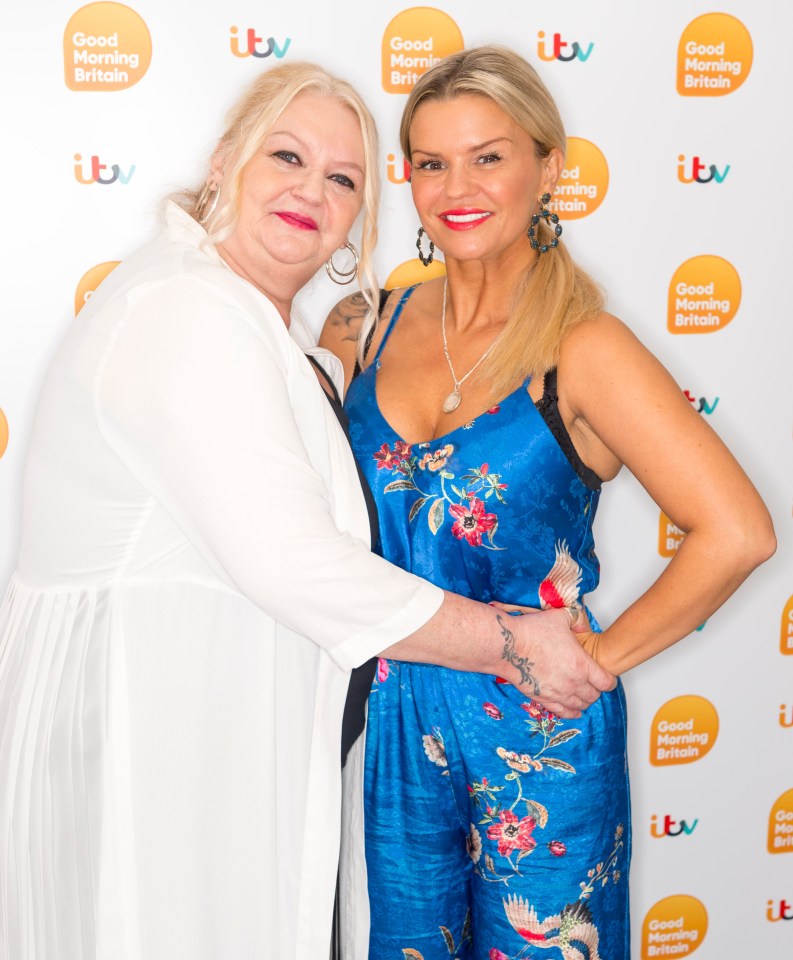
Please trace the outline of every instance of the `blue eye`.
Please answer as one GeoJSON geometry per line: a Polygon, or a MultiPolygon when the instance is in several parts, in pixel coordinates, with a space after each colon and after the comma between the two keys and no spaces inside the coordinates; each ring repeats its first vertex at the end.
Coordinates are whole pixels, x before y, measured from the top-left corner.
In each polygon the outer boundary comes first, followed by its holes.
{"type": "Polygon", "coordinates": [[[301,164],[300,157],[292,151],[284,150],[275,151],[271,156],[280,159],[289,164],[301,164]]]}
{"type": "Polygon", "coordinates": [[[339,174],[335,174],[330,177],[331,180],[350,190],[355,190],[355,183],[350,178],[345,175],[339,174]]]}

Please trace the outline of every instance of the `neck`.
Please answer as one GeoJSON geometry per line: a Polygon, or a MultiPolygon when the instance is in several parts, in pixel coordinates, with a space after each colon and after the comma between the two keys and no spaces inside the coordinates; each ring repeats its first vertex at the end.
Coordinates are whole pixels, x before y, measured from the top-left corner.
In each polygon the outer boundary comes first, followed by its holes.
{"type": "Polygon", "coordinates": [[[537,254],[532,251],[528,256],[524,254],[501,256],[498,261],[458,261],[450,258],[446,260],[447,282],[447,329],[461,332],[493,325],[502,325],[510,314],[515,300],[515,293],[537,261],[537,254]]]}
{"type": "Polygon", "coordinates": [[[304,270],[300,270],[300,276],[290,276],[291,272],[288,267],[283,270],[278,283],[272,282],[270,277],[252,276],[248,273],[222,244],[216,244],[217,251],[226,264],[239,276],[251,284],[265,296],[277,310],[287,328],[290,328],[292,303],[295,295],[310,278],[304,276],[304,270]]]}

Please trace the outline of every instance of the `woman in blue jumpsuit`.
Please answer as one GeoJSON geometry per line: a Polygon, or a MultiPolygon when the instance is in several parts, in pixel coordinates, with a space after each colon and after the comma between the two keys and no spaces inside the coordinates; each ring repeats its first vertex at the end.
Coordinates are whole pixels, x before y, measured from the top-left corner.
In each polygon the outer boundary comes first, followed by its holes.
{"type": "MultiPolygon", "coordinates": [[[[508,50],[484,47],[448,57],[418,80],[403,113],[402,148],[412,165],[411,188],[422,226],[418,239],[421,261],[430,262],[436,242],[444,252],[447,276],[381,298],[380,324],[366,323],[362,298],[347,298],[329,318],[323,341],[343,357],[351,382],[345,401],[353,449],[373,491],[379,512],[382,554],[389,560],[451,591],[536,611],[565,607],[585,648],[616,675],[678,640],[703,621],[773,548],[773,535],[764,506],[741,469],[688,403],[667,373],[618,320],[603,312],[601,294],[560,243],[561,226],[549,203],[564,166],[564,132],[553,102],[530,65],[508,50]],[[624,462],[688,536],[664,574],[602,634],[585,603],[600,577],[592,530],[602,481],[612,478],[624,462]],[[357,308],[363,370],[351,345],[357,308]],[[723,542],[725,523],[740,546],[731,553],[723,542]],[[687,479],[692,469],[704,482],[692,493],[687,479]]],[[[629,955],[628,880],[630,829],[624,694],[620,684],[577,717],[552,713],[537,686],[533,700],[496,678],[426,665],[382,660],[369,700],[365,794],[367,859],[371,913],[370,960],[524,959],[625,960],[629,955]]],[[[510,614],[504,609],[502,624],[508,645],[510,614]]]]}

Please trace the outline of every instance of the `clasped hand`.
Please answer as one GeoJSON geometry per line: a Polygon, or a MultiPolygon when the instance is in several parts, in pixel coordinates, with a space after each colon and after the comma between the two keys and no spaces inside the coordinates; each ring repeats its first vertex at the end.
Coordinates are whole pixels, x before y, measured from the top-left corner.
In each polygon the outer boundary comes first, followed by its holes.
{"type": "Polygon", "coordinates": [[[565,609],[539,610],[494,602],[494,607],[501,611],[497,616],[504,640],[502,658],[505,662],[503,676],[528,696],[562,718],[576,718],[604,692],[615,688],[617,681],[613,675],[599,665],[593,657],[600,636],[593,631],[585,614],[579,616],[575,624],[571,626],[571,618],[565,609]],[[511,616],[510,613],[525,613],[531,616],[511,616]]]}

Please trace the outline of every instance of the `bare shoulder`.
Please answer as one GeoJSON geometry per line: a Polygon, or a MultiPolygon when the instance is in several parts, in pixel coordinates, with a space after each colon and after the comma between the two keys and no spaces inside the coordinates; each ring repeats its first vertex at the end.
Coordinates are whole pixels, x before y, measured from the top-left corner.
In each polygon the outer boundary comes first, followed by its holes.
{"type": "Polygon", "coordinates": [[[651,351],[642,343],[629,326],[612,314],[602,312],[579,324],[564,337],[561,345],[559,367],[559,380],[568,384],[570,405],[579,409],[589,399],[609,394],[616,403],[619,396],[625,397],[632,392],[679,391],[672,377],[651,351]]]}
{"type": "Polygon", "coordinates": [[[323,328],[320,339],[320,344],[338,355],[351,349],[354,354],[362,324],[368,309],[368,304],[362,293],[359,291],[344,298],[337,303],[328,316],[323,328]]]}

